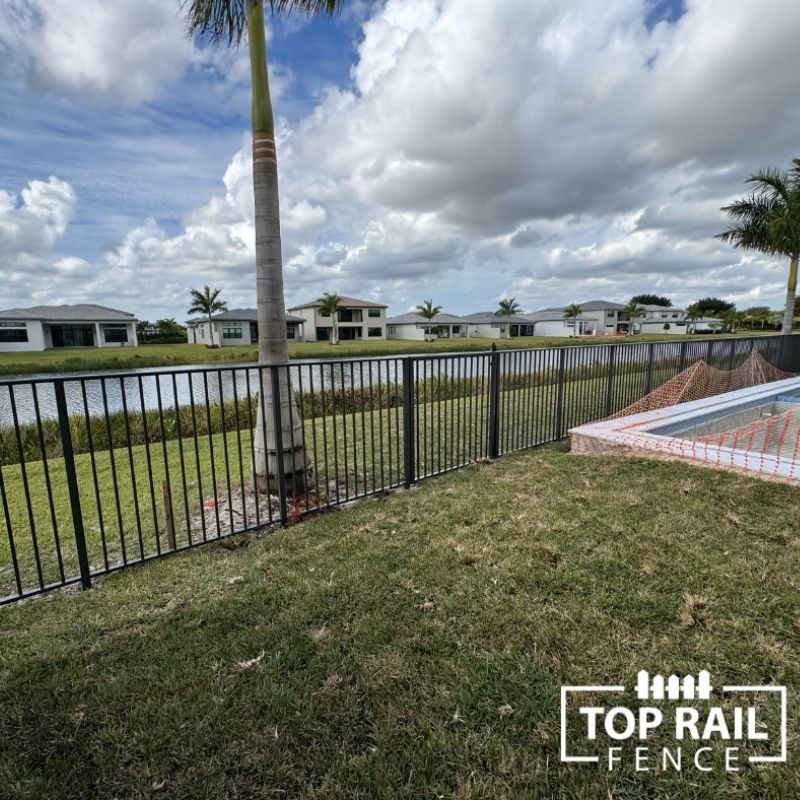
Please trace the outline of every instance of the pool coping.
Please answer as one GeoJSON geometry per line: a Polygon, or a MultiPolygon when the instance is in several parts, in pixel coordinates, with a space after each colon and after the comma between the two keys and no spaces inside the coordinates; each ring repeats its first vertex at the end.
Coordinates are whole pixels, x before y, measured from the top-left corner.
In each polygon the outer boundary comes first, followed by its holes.
{"type": "Polygon", "coordinates": [[[800,376],[786,379],[629,416],[602,420],[573,428],[568,431],[572,451],[578,453],[620,453],[672,460],[680,460],[775,480],[800,481],[800,451],[789,457],[757,452],[680,438],[668,434],[669,430],[712,417],[722,411],[737,410],[776,400],[779,395],[800,391],[800,376]]]}

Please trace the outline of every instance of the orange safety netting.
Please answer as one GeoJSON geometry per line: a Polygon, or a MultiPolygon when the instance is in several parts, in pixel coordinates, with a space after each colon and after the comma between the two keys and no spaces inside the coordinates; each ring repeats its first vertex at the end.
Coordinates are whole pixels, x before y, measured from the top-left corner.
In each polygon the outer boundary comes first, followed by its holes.
{"type": "Polygon", "coordinates": [[[771,364],[757,351],[752,351],[746,360],[734,370],[726,371],[717,369],[700,360],[670,380],[632,404],[610,416],[609,419],[617,418],[667,407],[680,403],[707,398],[727,392],[793,377],[797,374],[784,371],[771,364]]]}

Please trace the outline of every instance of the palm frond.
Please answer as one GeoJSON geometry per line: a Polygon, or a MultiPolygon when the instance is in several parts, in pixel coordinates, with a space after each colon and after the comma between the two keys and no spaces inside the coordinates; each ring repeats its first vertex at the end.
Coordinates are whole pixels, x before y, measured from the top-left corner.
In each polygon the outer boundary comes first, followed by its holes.
{"type": "Polygon", "coordinates": [[[247,27],[246,6],[246,0],[184,0],[182,8],[186,9],[186,21],[189,34],[208,38],[214,44],[223,42],[230,46],[239,46],[247,27]]]}
{"type": "MultiPolygon", "coordinates": [[[[181,8],[186,10],[186,21],[189,35],[207,38],[212,44],[224,43],[230,47],[239,45],[247,30],[247,0],[183,0],[181,8]]],[[[266,0],[274,15],[288,15],[292,13],[301,13],[309,16],[318,15],[333,15],[341,10],[342,0],[266,0]]]]}

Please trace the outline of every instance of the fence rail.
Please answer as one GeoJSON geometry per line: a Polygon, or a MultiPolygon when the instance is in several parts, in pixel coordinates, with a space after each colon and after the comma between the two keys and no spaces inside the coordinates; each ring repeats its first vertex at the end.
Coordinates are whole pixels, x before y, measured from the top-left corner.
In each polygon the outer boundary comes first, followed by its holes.
{"type": "Polygon", "coordinates": [[[313,512],[400,487],[489,458],[562,439],[571,427],[605,417],[627,406],[701,359],[721,370],[735,369],[755,350],[784,371],[800,371],[800,337],[761,336],[651,343],[632,343],[455,354],[319,361],[271,367],[244,365],[199,369],[177,369],[0,381],[0,605],[72,583],[90,587],[93,577],[234,534],[282,524],[313,512]],[[261,458],[272,465],[257,494],[253,491],[253,466],[261,458]]]}

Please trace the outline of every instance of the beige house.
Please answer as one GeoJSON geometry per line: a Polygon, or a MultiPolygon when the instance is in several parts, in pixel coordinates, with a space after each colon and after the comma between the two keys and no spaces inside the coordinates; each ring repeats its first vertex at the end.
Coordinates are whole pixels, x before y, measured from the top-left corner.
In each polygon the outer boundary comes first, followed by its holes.
{"type": "MultiPolygon", "coordinates": [[[[386,305],[370,301],[349,297],[341,297],[340,307],[337,313],[337,332],[339,341],[366,340],[386,340],[386,305]]],[[[329,315],[324,315],[319,311],[323,300],[319,298],[310,302],[292,307],[288,310],[303,320],[306,341],[330,341],[334,324],[329,315]]]]}

